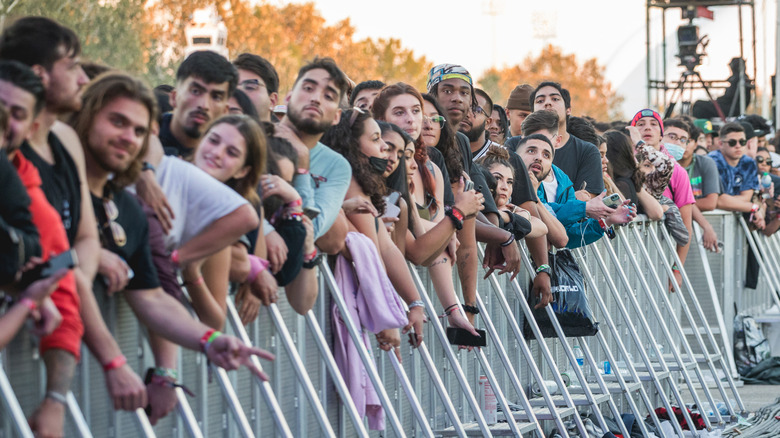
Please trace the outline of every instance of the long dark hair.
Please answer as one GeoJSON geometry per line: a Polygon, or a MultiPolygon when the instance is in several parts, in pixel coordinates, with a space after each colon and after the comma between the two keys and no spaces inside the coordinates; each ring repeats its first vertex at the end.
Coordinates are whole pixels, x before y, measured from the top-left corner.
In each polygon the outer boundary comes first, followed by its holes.
{"type": "MultiPolygon", "coordinates": [[[[389,192],[396,191],[400,193],[407,205],[407,211],[408,227],[414,234],[414,215],[412,211],[413,205],[409,191],[409,185],[407,180],[406,163],[406,159],[403,153],[394,172],[389,175],[386,179],[386,185],[389,192]]],[[[388,122],[381,121],[377,121],[383,136],[390,131],[394,132],[400,135],[404,142],[404,150],[406,145],[413,142],[412,138],[404,131],[396,125],[388,122]]]]}
{"type": "MultiPolygon", "coordinates": [[[[459,181],[463,172],[463,166],[461,154],[457,144],[456,135],[449,123],[445,122],[441,129],[440,136],[436,149],[440,151],[444,157],[445,163],[450,179],[450,183],[455,183],[459,181]]],[[[423,99],[434,106],[438,113],[442,116],[446,114],[439,105],[434,96],[426,93],[422,95],[423,99]]]]}
{"type": "Polygon", "coordinates": [[[368,162],[368,158],[359,149],[359,139],[364,133],[366,121],[372,119],[371,112],[358,109],[351,109],[343,112],[339,123],[326,131],[320,141],[345,157],[352,167],[352,176],[366,195],[370,197],[372,203],[380,214],[384,213],[385,205],[384,196],[387,190],[382,175],[374,172],[368,162]]]}
{"type": "Polygon", "coordinates": [[[608,166],[608,172],[612,179],[621,178],[630,178],[634,184],[637,191],[640,190],[644,182],[644,174],[640,171],[635,159],[631,142],[628,136],[618,131],[610,130],[605,133],[607,148],[606,156],[609,161],[608,166]]]}

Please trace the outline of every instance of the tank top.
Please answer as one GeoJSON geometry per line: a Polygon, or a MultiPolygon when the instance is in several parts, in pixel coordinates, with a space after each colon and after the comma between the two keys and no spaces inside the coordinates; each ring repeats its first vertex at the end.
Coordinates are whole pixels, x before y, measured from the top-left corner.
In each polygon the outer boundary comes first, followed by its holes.
{"type": "Polygon", "coordinates": [[[59,213],[69,241],[72,247],[77,233],[80,219],[81,199],[80,182],[76,165],[72,158],[58,138],[51,131],[48,136],[48,143],[51,149],[55,164],[48,163],[25,141],[19,151],[38,169],[42,182],[42,188],[49,202],[55,209],[59,213]]]}

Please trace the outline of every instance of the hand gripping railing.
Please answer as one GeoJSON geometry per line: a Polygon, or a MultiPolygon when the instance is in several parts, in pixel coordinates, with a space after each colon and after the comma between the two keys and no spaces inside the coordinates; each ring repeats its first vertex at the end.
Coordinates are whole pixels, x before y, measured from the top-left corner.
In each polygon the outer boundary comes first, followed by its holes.
{"type": "Polygon", "coordinates": [[[325,282],[337,307],[364,366],[367,374],[378,395],[381,404],[392,427],[398,437],[406,437],[404,430],[390,399],[386,391],[372,359],[363,342],[360,331],[352,320],[347,310],[347,306],[341,294],[341,292],[329,267],[326,260],[322,259],[319,264],[320,273],[323,275],[325,282]]]}
{"type": "MultiPolygon", "coordinates": [[[[536,340],[544,358],[551,370],[567,406],[575,406],[572,397],[566,388],[555,360],[546,343],[523,291],[516,278],[511,281],[512,289],[536,340]]],[[[572,369],[595,416],[602,430],[608,430],[608,427],[582,369],[577,364],[572,348],[566,341],[566,337],[560,324],[551,307],[546,305],[545,310],[572,369]]],[[[521,329],[509,306],[497,280],[493,279],[494,291],[499,302],[521,347],[524,356],[529,357],[530,351],[525,343],[521,329]]],[[[603,379],[596,372],[596,378],[601,390],[609,396],[607,402],[610,409],[615,418],[620,418],[620,414],[603,379]]],[[[532,282],[535,277],[535,272],[530,258],[525,248],[521,245],[521,258],[532,282]]],[[[630,434],[622,422],[617,422],[623,434],[630,434]]],[[[581,419],[574,418],[579,430],[582,423],[581,419]]],[[[546,388],[542,389],[543,384],[539,382],[543,396],[546,392],[546,388]]],[[[587,436],[587,432],[579,431],[583,436],[587,436]]],[[[584,350],[587,346],[580,340],[584,350]]],[[[594,360],[592,366],[596,369],[594,360]]]]}
{"type": "MultiPolygon", "coordinates": [[[[689,320],[693,323],[694,319],[685,303],[685,289],[690,293],[687,296],[691,302],[707,337],[710,346],[720,362],[726,378],[732,390],[736,401],[741,411],[747,412],[731,375],[727,370],[724,357],[712,332],[709,328],[706,317],[696,296],[696,293],[685,270],[681,269],[680,271],[683,281],[684,288],[679,287],[674,280],[672,284],[678,294],[682,309],[686,314],[689,320]]],[[[683,265],[679,257],[674,249],[673,241],[664,226],[659,226],[670,253],[675,263],[679,266],[683,265]]],[[[662,246],[654,227],[649,227],[650,235],[654,245],[660,253],[663,253],[662,246]]],[[[674,279],[671,263],[663,256],[661,260],[667,275],[674,279]]],[[[705,345],[700,332],[694,328],[693,333],[700,345],[705,345]]],[[[733,412],[728,398],[722,393],[724,398],[724,402],[729,408],[730,412],[733,412]]],[[[706,348],[704,353],[707,354],[706,348]]]]}

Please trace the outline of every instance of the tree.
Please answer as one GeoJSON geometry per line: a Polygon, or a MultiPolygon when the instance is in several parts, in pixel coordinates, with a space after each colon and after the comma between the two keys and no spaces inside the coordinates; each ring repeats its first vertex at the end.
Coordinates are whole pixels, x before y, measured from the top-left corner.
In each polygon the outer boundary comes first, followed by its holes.
{"type": "Polygon", "coordinates": [[[494,101],[503,105],[514,87],[525,82],[534,86],[546,80],[559,82],[572,93],[572,115],[587,115],[599,120],[611,120],[623,118],[620,109],[623,98],[617,95],[611,84],[604,76],[604,67],[599,65],[595,58],[589,59],[580,65],[574,54],[564,54],[561,48],[548,44],[537,57],[529,55],[518,65],[501,69],[492,68],[485,72],[478,82],[483,89],[493,97],[494,101]]]}

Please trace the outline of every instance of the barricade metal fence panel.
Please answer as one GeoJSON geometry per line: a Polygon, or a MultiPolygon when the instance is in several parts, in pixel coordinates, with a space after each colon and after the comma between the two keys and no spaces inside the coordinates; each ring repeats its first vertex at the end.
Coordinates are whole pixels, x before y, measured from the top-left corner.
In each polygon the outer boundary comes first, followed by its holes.
{"type": "MultiPolygon", "coordinates": [[[[346,400],[343,383],[334,380],[332,312],[336,290],[325,261],[320,268],[320,293],[315,308],[305,316],[295,314],[282,292],[277,306],[265,310],[245,329],[230,324],[238,317],[231,301],[226,329],[277,355],[274,362],[259,362],[271,381],[262,384],[245,369],[232,372],[210,370],[202,353],[182,350],[180,357],[181,380],[197,394],[192,399],[179,390],[181,405],[152,428],[142,413],[114,412],[100,366],[85,348],[72,387],[72,410],[66,417],[66,436],[134,437],[139,436],[191,437],[292,436],[452,436],[524,434],[540,436],[565,425],[558,413],[593,412],[599,427],[603,417],[629,412],[659,422],[652,409],[694,403],[717,413],[714,403],[724,401],[734,414],[745,410],[734,383],[731,337],[735,310],[763,314],[780,298],[780,240],[749,231],[733,213],[715,212],[706,214],[724,245],[719,255],[702,251],[696,234],[684,268],[686,283],[673,294],[667,291],[674,256],[666,234],[659,224],[639,221],[620,230],[615,241],[600,241],[578,252],[595,320],[600,323],[600,332],[593,338],[525,340],[520,332],[530,311],[526,300],[532,272],[526,253],[526,267],[514,282],[505,274],[478,280],[479,306],[485,313],[476,319],[477,328],[488,328],[489,346],[478,352],[451,348],[437,316],[441,311],[426,268],[412,267],[413,278],[428,304],[426,311],[433,322],[426,324],[423,348],[416,350],[402,342],[400,363],[373,343],[363,359],[375,362],[374,377],[386,411],[386,431],[371,431],[346,400]],[[526,412],[513,414],[516,424],[488,425],[478,405],[479,379],[488,375],[505,413],[511,404],[526,412]],[[745,268],[750,237],[762,264],[757,289],[744,289],[745,268]],[[575,364],[572,348],[581,345],[586,365],[581,369],[575,364]],[[612,376],[603,373],[604,361],[611,363],[612,376]],[[679,384],[691,390],[685,399],[677,388],[679,384]],[[705,390],[702,398],[692,395],[700,385],[705,390]],[[552,394],[543,381],[554,381],[552,394]],[[572,380],[567,388],[561,374],[572,380]]],[[[20,415],[30,415],[44,395],[45,371],[33,337],[23,330],[1,355],[7,381],[0,375],[4,401],[0,416],[0,436],[31,436],[20,415]]],[[[99,305],[129,364],[141,377],[154,362],[145,333],[121,294],[109,298],[98,294],[99,305]]],[[[719,424],[730,419],[716,414],[707,419],[719,424]]],[[[572,426],[583,431],[578,414],[572,426]]]]}

